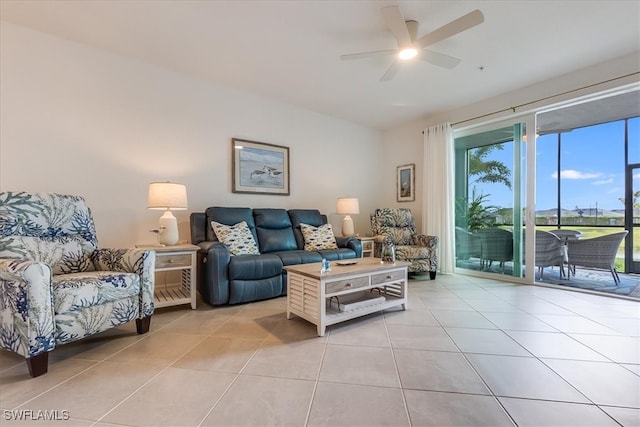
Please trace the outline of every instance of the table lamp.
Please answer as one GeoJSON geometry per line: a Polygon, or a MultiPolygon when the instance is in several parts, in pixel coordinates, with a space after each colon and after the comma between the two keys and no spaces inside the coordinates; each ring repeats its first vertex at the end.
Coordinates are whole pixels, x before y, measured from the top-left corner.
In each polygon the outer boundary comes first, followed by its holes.
{"type": "Polygon", "coordinates": [[[169,182],[153,182],[149,184],[148,197],[148,209],[159,210],[166,210],[159,220],[158,241],[161,245],[172,246],[178,243],[179,236],[178,231],[177,221],[171,210],[187,210],[187,195],[185,185],[169,182]]]}
{"type": "Polygon", "coordinates": [[[343,198],[338,198],[337,201],[336,213],[340,215],[345,215],[342,225],[342,235],[345,237],[349,237],[354,235],[354,225],[352,219],[349,215],[355,214],[359,214],[359,202],[358,198],[353,198],[345,197],[343,198]]]}

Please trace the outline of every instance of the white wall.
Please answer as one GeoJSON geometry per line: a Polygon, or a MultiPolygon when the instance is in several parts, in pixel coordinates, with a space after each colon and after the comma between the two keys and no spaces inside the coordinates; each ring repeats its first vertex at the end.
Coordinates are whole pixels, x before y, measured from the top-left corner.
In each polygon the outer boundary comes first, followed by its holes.
{"type": "Polygon", "coordinates": [[[425,127],[423,121],[417,121],[384,133],[385,144],[383,145],[385,164],[381,169],[381,173],[384,177],[382,189],[382,193],[390,196],[388,204],[383,207],[395,207],[411,209],[418,230],[422,230],[421,223],[422,190],[424,187],[422,183],[423,175],[423,131],[425,127]],[[407,164],[415,164],[415,201],[407,202],[397,202],[397,167],[407,164]]]}
{"type": "Polygon", "coordinates": [[[189,212],[200,211],[212,205],[321,209],[339,229],[342,217],[334,215],[336,197],[348,195],[360,198],[361,214],[353,216],[357,233],[370,233],[368,214],[382,203],[379,187],[388,178],[377,173],[386,154],[379,131],[235,90],[17,26],[2,22],[0,39],[0,191],[60,192],[85,196],[92,209],[101,246],[130,246],[137,243],[155,243],[155,236],[149,230],[156,227],[161,212],[146,210],[147,184],[152,181],[169,180],[187,184],[190,210],[176,212],[182,240],[188,240],[189,212]],[[233,194],[231,190],[231,141],[233,137],[255,140],[290,147],[291,196],[233,194]]]}
{"type": "MultiPolygon", "coordinates": [[[[416,162],[416,180],[417,190],[415,203],[398,203],[397,207],[410,207],[414,213],[419,231],[422,208],[422,179],[424,168],[429,166],[423,164],[423,129],[433,125],[446,122],[454,123],[454,129],[502,119],[559,103],[565,102],[632,84],[637,84],[640,79],[640,51],[632,54],[585,69],[542,82],[454,110],[416,120],[391,130],[384,132],[384,159],[397,165],[416,162]],[[489,115],[489,116],[475,119],[476,117],[489,115]]],[[[427,194],[428,202],[438,203],[438,201],[429,199],[427,194]]],[[[385,187],[385,193],[391,190],[385,187]]]]}

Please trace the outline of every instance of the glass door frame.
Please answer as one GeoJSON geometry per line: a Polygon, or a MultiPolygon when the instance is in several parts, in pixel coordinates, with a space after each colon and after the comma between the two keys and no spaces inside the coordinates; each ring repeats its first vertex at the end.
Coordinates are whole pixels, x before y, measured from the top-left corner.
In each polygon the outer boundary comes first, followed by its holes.
{"type": "Polygon", "coordinates": [[[625,229],[629,232],[626,238],[625,245],[625,273],[640,273],[640,259],[634,259],[634,229],[636,228],[640,229],[640,223],[636,224],[634,221],[634,190],[640,190],[640,188],[634,188],[633,181],[634,172],[640,173],[640,163],[636,163],[634,164],[629,164],[625,166],[625,229]]]}
{"type": "MultiPolygon", "coordinates": [[[[521,219],[524,224],[533,225],[528,227],[523,227],[525,247],[520,244],[514,245],[514,250],[520,253],[514,253],[514,264],[519,261],[519,266],[524,265],[524,277],[511,275],[501,275],[470,270],[456,267],[454,272],[458,273],[475,275],[500,279],[507,281],[529,284],[535,284],[535,215],[536,207],[535,203],[536,185],[536,152],[535,141],[536,117],[535,113],[531,113],[515,116],[508,119],[464,127],[454,127],[454,139],[512,126],[514,127],[514,165],[519,164],[514,170],[513,181],[514,192],[517,187],[520,193],[525,191],[525,206],[524,215],[521,219]],[[514,171],[521,172],[522,158],[521,143],[524,143],[525,155],[525,176],[514,171]],[[527,257],[522,259],[523,254],[527,257]]],[[[522,206],[517,200],[514,204],[514,227],[517,217],[522,217],[522,206]]],[[[463,166],[456,163],[456,168],[463,166]]],[[[521,195],[518,200],[522,200],[521,195]]]]}

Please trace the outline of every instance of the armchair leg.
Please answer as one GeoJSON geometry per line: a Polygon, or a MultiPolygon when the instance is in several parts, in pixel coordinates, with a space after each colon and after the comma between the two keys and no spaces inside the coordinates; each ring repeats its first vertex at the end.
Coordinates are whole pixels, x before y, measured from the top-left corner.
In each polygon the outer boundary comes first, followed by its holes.
{"type": "Polygon", "coordinates": [[[32,357],[25,359],[31,377],[37,377],[44,374],[48,372],[48,358],[49,352],[44,352],[32,357]]]}
{"type": "Polygon", "coordinates": [[[144,334],[148,332],[150,328],[151,316],[148,316],[141,319],[136,319],[136,325],[137,333],[140,334],[144,334]]]}
{"type": "Polygon", "coordinates": [[[436,271],[431,271],[429,272],[430,280],[435,280],[436,276],[436,271]]]}

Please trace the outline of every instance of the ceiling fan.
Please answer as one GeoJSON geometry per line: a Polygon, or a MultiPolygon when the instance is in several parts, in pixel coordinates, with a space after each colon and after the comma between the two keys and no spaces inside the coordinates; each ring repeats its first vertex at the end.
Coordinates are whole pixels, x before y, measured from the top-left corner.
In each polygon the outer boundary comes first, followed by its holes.
{"type": "Polygon", "coordinates": [[[387,26],[396,39],[398,48],[392,49],[346,54],[339,56],[343,60],[349,60],[383,55],[396,54],[396,58],[379,80],[388,81],[392,79],[398,71],[403,61],[407,61],[416,57],[420,59],[438,66],[450,69],[455,67],[461,60],[452,56],[425,49],[440,41],[453,36],[484,22],[484,16],[480,10],[475,10],[417,39],[418,22],[411,20],[405,21],[398,5],[382,8],[382,14],[387,26]]]}

